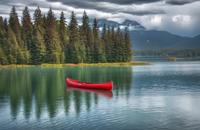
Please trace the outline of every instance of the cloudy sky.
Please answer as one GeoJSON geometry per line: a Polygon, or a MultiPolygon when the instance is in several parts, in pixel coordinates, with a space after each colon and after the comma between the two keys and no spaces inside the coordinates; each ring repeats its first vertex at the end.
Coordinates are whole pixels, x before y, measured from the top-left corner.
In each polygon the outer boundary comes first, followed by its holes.
{"type": "Polygon", "coordinates": [[[13,5],[17,8],[20,17],[22,12],[25,6],[28,6],[31,13],[31,15],[38,5],[45,14],[50,6],[53,10],[57,17],[60,13],[63,10],[68,21],[71,11],[75,12],[77,17],[81,17],[84,9],[90,17],[103,18],[110,20],[115,21],[120,23],[127,19],[130,20],[134,20],[138,22],[142,25],[149,30],[153,29],[160,30],[168,31],[172,33],[184,36],[194,36],[200,33],[200,0],[0,0],[0,15],[4,17],[8,17],[10,10],[13,5]]]}

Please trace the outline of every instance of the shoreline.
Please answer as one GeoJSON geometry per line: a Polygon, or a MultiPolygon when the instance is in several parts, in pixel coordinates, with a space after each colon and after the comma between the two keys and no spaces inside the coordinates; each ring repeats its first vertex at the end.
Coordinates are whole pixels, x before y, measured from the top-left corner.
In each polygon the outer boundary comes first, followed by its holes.
{"type": "Polygon", "coordinates": [[[52,68],[56,68],[71,67],[127,67],[134,66],[147,65],[151,64],[149,62],[135,61],[131,62],[127,62],[111,63],[86,63],[72,64],[74,63],[66,64],[47,64],[47,63],[39,65],[34,65],[18,64],[4,65],[0,65],[0,69],[5,68],[21,68],[30,67],[34,67],[39,66],[37,67],[52,68]]]}

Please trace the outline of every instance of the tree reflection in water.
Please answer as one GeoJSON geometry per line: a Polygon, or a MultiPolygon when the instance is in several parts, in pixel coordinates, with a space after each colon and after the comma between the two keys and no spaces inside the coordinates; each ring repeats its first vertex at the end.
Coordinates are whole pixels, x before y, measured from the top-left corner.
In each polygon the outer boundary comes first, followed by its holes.
{"type": "Polygon", "coordinates": [[[90,111],[92,106],[97,106],[100,100],[105,97],[109,99],[114,98],[118,98],[120,94],[125,95],[129,98],[129,92],[131,88],[132,76],[132,68],[126,67],[116,67],[112,68],[110,67],[106,68],[90,67],[85,67],[55,68],[30,67],[32,68],[27,68],[5,69],[0,71],[0,82],[1,80],[0,89],[0,97],[7,97],[11,103],[9,103],[11,114],[12,119],[17,119],[21,109],[22,109],[23,113],[25,119],[28,119],[32,116],[36,116],[37,119],[40,119],[44,113],[48,113],[48,117],[51,118],[55,117],[58,113],[61,107],[64,107],[64,111],[67,117],[73,110],[78,116],[85,108],[88,113],[90,111]],[[98,83],[104,82],[112,80],[114,83],[114,87],[113,92],[107,91],[91,90],[87,90],[77,89],[72,91],[66,86],[65,82],[65,77],[69,77],[83,81],[98,83]]]}

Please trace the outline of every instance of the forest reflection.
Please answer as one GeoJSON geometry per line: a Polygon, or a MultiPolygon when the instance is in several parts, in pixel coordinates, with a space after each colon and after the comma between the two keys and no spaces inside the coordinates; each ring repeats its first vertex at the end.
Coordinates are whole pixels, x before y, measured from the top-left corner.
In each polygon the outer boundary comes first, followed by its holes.
{"type": "Polygon", "coordinates": [[[132,68],[127,67],[103,68],[94,67],[82,68],[75,67],[67,68],[49,68],[33,67],[29,68],[5,69],[0,70],[0,96],[1,100],[8,98],[10,113],[12,119],[18,119],[18,114],[22,111],[25,119],[29,119],[33,115],[38,119],[42,118],[43,113],[48,113],[48,117],[51,118],[55,117],[60,111],[60,108],[64,107],[64,110],[62,109],[67,116],[71,111],[74,111],[76,115],[79,115],[82,111],[89,112],[92,106],[96,107],[99,103],[99,100],[104,99],[108,100],[114,98],[118,98],[122,93],[128,97],[131,88],[132,80],[132,68]],[[69,77],[83,81],[92,82],[98,83],[112,80],[114,83],[114,88],[113,92],[107,91],[89,90],[75,89],[67,87],[65,83],[65,77],[69,77]]]}

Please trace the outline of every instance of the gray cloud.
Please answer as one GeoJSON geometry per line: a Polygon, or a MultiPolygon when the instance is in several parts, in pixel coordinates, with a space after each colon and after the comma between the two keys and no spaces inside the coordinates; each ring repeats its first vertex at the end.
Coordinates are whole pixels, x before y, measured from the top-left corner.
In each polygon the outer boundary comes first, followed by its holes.
{"type": "MultiPolygon", "coordinates": [[[[64,5],[71,6],[75,8],[92,9],[110,13],[115,14],[120,12],[121,13],[125,13],[133,15],[137,15],[141,16],[146,15],[165,14],[167,13],[162,9],[154,9],[156,8],[148,9],[136,10],[133,8],[129,10],[127,9],[121,9],[116,7],[119,5],[130,5],[135,4],[135,5],[152,3],[157,2],[161,2],[165,1],[165,3],[173,5],[181,5],[191,3],[200,0],[46,0],[46,2],[60,2],[64,5]],[[104,5],[98,4],[104,2],[108,4],[116,4],[112,6],[114,7],[109,8],[104,5]]],[[[40,5],[42,7],[48,8],[51,6],[55,9],[63,9],[61,8],[57,8],[51,5],[45,4],[44,0],[20,0],[16,1],[12,0],[1,0],[0,3],[0,4],[9,5],[14,5],[17,7],[23,7],[26,5],[31,6],[36,6],[40,5]],[[24,5],[20,5],[20,3],[23,3],[24,5]],[[17,3],[19,4],[16,4],[17,3]]]]}
{"type": "Polygon", "coordinates": [[[49,6],[53,9],[57,17],[59,17],[61,11],[64,11],[67,21],[69,21],[71,11],[75,11],[77,17],[80,22],[84,9],[91,18],[105,19],[115,21],[119,23],[123,22],[125,20],[129,20],[136,21],[149,30],[153,29],[162,30],[181,35],[192,36],[200,34],[200,14],[199,16],[200,8],[200,0],[0,0],[0,15],[4,17],[8,17],[12,6],[16,6],[18,14],[18,16],[22,16],[22,11],[27,5],[32,15],[37,6],[41,6],[40,7],[43,13],[47,13],[49,6]]]}
{"type": "MultiPolygon", "coordinates": [[[[159,1],[161,0],[101,0],[104,2],[108,2],[118,4],[126,4],[124,5],[129,4],[137,4],[150,3],[159,1]]],[[[96,2],[99,0],[88,0],[91,1],[96,2]]]]}
{"type": "Polygon", "coordinates": [[[140,16],[144,15],[161,14],[165,14],[165,11],[161,9],[148,9],[150,10],[144,9],[140,10],[136,10],[133,8],[130,10],[122,8],[117,8],[121,5],[139,4],[155,2],[159,1],[161,0],[100,0],[102,1],[96,0],[62,0],[49,0],[47,1],[54,2],[61,2],[66,5],[75,7],[76,8],[93,9],[98,10],[115,14],[120,12],[121,13],[126,13],[134,15],[140,15],[140,16]],[[109,7],[105,6],[108,4],[113,4],[111,8],[111,6],[109,7]],[[102,5],[103,1],[105,4],[102,5]]]}
{"type": "Polygon", "coordinates": [[[167,13],[163,10],[159,10],[155,9],[153,10],[148,10],[134,11],[123,11],[124,13],[128,13],[129,14],[142,16],[145,15],[152,15],[161,14],[165,14],[167,13]]]}
{"type": "Polygon", "coordinates": [[[182,5],[195,2],[196,1],[200,1],[198,0],[49,0],[47,1],[54,2],[58,2],[58,1],[63,3],[64,4],[72,5],[77,7],[81,7],[85,6],[86,7],[90,7],[90,4],[92,3],[101,2],[99,1],[103,2],[106,2],[118,4],[122,5],[137,4],[144,4],[158,2],[162,2],[162,1],[168,4],[175,5],[182,5]]]}
{"type": "Polygon", "coordinates": [[[88,2],[92,3],[90,2],[95,3],[100,1],[102,2],[106,2],[118,4],[124,4],[122,5],[133,4],[138,4],[149,3],[161,1],[163,0],[47,0],[52,2],[59,1],[65,4],[80,5],[80,3],[88,3],[88,2]]]}
{"type": "Polygon", "coordinates": [[[200,0],[166,0],[167,5],[168,4],[175,5],[182,5],[192,3],[198,1],[200,1],[200,0]]]}

